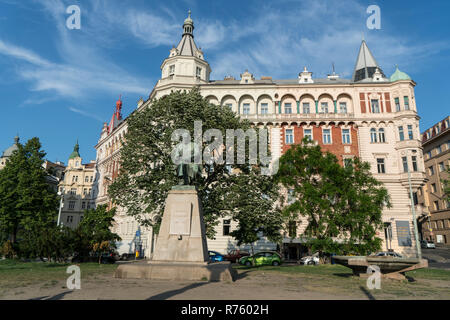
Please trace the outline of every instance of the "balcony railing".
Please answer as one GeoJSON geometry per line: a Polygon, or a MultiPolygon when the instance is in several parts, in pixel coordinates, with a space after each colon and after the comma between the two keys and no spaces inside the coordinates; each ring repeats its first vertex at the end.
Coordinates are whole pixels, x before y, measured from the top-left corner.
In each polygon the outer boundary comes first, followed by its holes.
{"type": "Polygon", "coordinates": [[[308,121],[313,120],[318,120],[341,119],[343,120],[351,118],[350,119],[356,118],[353,113],[311,113],[307,114],[301,113],[300,114],[296,113],[287,114],[281,113],[283,114],[240,114],[240,118],[251,120],[258,120],[267,122],[268,121],[277,121],[296,120],[294,121],[304,120],[308,121]]]}

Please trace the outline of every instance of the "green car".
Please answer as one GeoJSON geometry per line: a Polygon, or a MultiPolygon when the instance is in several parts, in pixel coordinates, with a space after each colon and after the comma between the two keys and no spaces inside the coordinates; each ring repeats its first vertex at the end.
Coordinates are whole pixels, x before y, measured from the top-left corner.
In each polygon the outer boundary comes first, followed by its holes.
{"type": "Polygon", "coordinates": [[[256,265],[254,266],[270,265],[277,266],[281,264],[282,262],[281,257],[277,252],[269,251],[262,251],[264,252],[259,252],[257,253],[253,256],[246,256],[242,257],[239,261],[239,263],[243,265],[249,266],[256,265]]]}

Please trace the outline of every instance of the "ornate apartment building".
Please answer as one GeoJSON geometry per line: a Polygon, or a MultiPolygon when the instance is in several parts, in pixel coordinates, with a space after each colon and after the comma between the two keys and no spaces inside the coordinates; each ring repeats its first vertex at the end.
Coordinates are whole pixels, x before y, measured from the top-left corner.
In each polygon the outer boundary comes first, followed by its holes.
{"type": "MultiPolygon", "coordinates": [[[[268,77],[257,79],[248,71],[243,72],[238,80],[229,76],[222,80],[210,80],[211,67],[194,41],[194,23],[190,16],[184,21],[182,38],[177,47],[173,47],[161,66],[161,78],[154,87],[147,101],[139,100],[136,112],[150,104],[152,99],[159,98],[176,90],[189,90],[198,85],[202,95],[212,103],[233,109],[241,118],[248,119],[255,127],[269,127],[270,148],[273,156],[280,157],[291,145],[299,143],[307,135],[324,149],[334,153],[344,166],[346,159],[357,157],[370,163],[374,176],[384,183],[391,197],[392,207],[383,211],[384,230],[380,230],[379,236],[384,239],[383,250],[391,249],[408,256],[415,256],[415,243],[408,175],[404,170],[405,163],[411,168],[411,184],[414,191],[424,184],[425,176],[416,101],[414,92],[415,82],[406,74],[397,69],[390,78],[386,77],[364,40],[361,45],[352,78],[344,79],[334,73],[323,79],[312,77],[313,73],[304,68],[296,78],[279,80],[268,77]]],[[[121,101],[119,100],[110,125],[104,124],[100,139],[96,146],[99,177],[99,192],[98,203],[108,203],[107,188],[119,169],[119,151],[127,125],[120,115],[121,101]]],[[[217,228],[216,240],[208,240],[208,247],[212,250],[225,252],[237,244],[228,234],[235,226],[233,221],[225,218],[217,228]]],[[[137,225],[122,209],[118,211],[116,230],[123,239],[123,251],[133,247],[132,243],[137,225]]],[[[301,243],[299,238],[307,222],[300,220],[296,229],[297,237],[285,237],[285,245],[292,259],[298,254],[301,243]]],[[[153,242],[152,229],[144,230],[142,241],[145,255],[149,257],[153,242]]],[[[256,245],[257,249],[276,249],[274,244],[262,240],[256,245]]]]}
{"type": "Polygon", "coordinates": [[[450,165],[450,115],[422,133],[422,143],[425,160],[425,165],[426,175],[428,179],[426,185],[418,190],[416,200],[420,207],[424,208],[423,213],[420,218],[422,238],[439,244],[450,245],[450,202],[446,199],[443,180],[447,180],[450,178],[446,170],[450,165]]]}
{"type": "Polygon", "coordinates": [[[75,228],[82,220],[85,210],[95,208],[96,191],[94,185],[96,178],[96,166],[95,161],[85,164],[82,163],[82,159],[79,153],[78,141],[69,157],[68,164],[64,171],[63,178],[58,185],[59,191],[63,197],[63,203],[60,215],[60,223],[71,228],[75,228]]]}

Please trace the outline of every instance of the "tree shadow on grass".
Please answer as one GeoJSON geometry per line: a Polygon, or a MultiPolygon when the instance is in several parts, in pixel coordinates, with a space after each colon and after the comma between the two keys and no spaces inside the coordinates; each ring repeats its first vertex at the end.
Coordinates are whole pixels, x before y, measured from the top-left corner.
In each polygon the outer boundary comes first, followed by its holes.
{"type": "Polygon", "coordinates": [[[204,285],[210,283],[205,281],[205,282],[198,283],[194,283],[179,289],[167,291],[153,296],[149,298],[145,300],[165,300],[176,295],[183,293],[187,291],[204,285]]]}
{"type": "Polygon", "coordinates": [[[365,288],[362,286],[360,286],[361,291],[370,299],[368,300],[376,300],[374,296],[365,288]]]}

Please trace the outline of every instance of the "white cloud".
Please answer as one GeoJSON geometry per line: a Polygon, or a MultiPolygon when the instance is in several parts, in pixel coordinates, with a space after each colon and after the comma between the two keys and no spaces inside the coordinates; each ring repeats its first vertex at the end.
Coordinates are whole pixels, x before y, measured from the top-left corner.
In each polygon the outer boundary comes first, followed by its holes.
{"type": "Polygon", "coordinates": [[[96,115],[89,112],[84,111],[74,107],[69,107],[68,109],[73,112],[87,117],[92,118],[101,122],[105,121],[100,117],[96,115]]]}
{"type": "Polygon", "coordinates": [[[95,40],[88,37],[83,37],[83,33],[69,30],[65,27],[65,10],[66,6],[61,0],[45,0],[39,2],[56,24],[58,32],[55,43],[57,49],[60,55],[61,62],[51,62],[31,50],[0,40],[0,54],[6,55],[24,63],[20,64],[15,70],[21,78],[31,82],[31,91],[48,92],[64,97],[79,98],[87,98],[92,92],[107,92],[116,95],[120,93],[130,93],[144,95],[150,92],[152,83],[150,79],[132,75],[112,61],[95,45],[95,40]]]}

